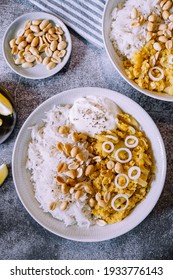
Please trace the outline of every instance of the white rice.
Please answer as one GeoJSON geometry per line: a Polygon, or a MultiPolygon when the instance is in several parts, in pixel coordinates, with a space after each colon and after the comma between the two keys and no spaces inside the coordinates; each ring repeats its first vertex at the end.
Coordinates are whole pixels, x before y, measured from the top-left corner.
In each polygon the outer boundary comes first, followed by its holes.
{"type": "Polygon", "coordinates": [[[147,20],[148,16],[153,13],[160,15],[161,9],[159,4],[161,0],[139,0],[135,1],[133,0],[129,0],[124,2],[121,6],[119,5],[113,10],[112,15],[112,23],[111,27],[110,38],[115,48],[122,56],[126,56],[127,58],[131,58],[135,50],[140,50],[146,43],[146,21],[142,26],[132,27],[131,25],[134,20],[130,18],[132,9],[135,8],[142,14],[145,20],[147,20]]]}
{"type": "MultiPolygon", "coordinates": [[[[95,218],[91,217],[91,212],[89,207],[86,202],[86,193],[76,202],[73,195],[71,199],[69,194],[63,194],[58,191],[58,187],[56,183],[56,169],[59,163],[63,161],[69,164],[73,159],[68,159],[61,153],[56,149],[57,142],[69,143],[73,143],[70,136],[65,136],[59,133],[57,129],[59,126],[66,125],[72,128],[72,126],[69,120],[69,106],[55,106],[51,111],[47,112],[46,117],[44,121],[44,125],[41,127],[36,126],[32,127],[32,131],[31,136],[32,140],[29,145],[28,154],[28,159],[26,167],[31,171],[31,178],[34,188],[35,192],[35,196],[44,212],[50,212],[55,218],[64,222],[66,226],[76,224],[80,227],[88,227],[95,223],[95,218]],[[49,208],[50,204],[55,201],[71,201],[70,205],[66,211],[61,211],[58,206],[53,212],[49,208]]],[[[85,152],[85,144],[79,144],[77,145],[85,152]]]]}

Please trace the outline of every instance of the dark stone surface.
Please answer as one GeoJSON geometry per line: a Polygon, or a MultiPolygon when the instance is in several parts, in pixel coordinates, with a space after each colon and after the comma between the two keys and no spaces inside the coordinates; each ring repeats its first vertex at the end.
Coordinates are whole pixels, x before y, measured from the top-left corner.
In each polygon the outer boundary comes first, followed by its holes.
{"type": "MultiPolygon", "coordinates": [[[[18,116],[18,121],[15,130],[10,137],[4,144],[0,145],[0,164],[6,162],[9,167],[10,174],[0,191],[0,259],[112,259],[173,259],[173,173],[172,169],[173,163],[173,103],[159,101],[143,95],[135,90],[122,79],[110,63],[104,50],[100,50],[85,41],[71,30],[72,35],[73,49],[70,61],[64,69],[58,74],[50,78],[43,80],[28,80],[17,75],[7,66],[0,50],[0,84],[7,88],[13,96],[16,104],[18,116]],[[59,92],[76,87],[83,87],[85,86],[94,86],[107,88],[119,91],[123,94],[128,96],[141,105],[150,115],[156,123],[162,135],[166,148],[168,159],[168,165],[167,176],[163,192],[155,208],[143,222],[130,232],[120,237],[107,241],[96,243],[85,243],[70,241],[54,235],[50,233],[35,222],[23,207],[18,197],[14,187],[11,172],[11,159],[14,143],[20,127],[32,111],[45,100],[59,92]]],[[[27,12],[37,11],[37,8],[33,6],[27,1],[0,0],[1,17],[0,20],[1,27],[0,32],[0,38],[2,39],[4,32],[10,23],[17,17],[27,12]]]]}

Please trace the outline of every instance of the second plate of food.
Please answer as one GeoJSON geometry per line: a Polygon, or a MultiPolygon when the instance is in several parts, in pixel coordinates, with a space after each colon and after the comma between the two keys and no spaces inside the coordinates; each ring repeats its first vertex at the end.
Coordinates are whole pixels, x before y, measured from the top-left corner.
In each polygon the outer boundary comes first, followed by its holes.
{"type": "Polygon", "coordinates": [[[157,99],[173,102],[172,71],[172,52],[173,48],[172,37],[173,22],[172,5],[171,1],[152,1],[145,0],[135,2],[132,0],[110,0],[106,2],[103,18],[103,37],[106,51],[113,65],[123,78],[133,87],[144,94],[157,99]]]}
{"type": "Polygon", "coordinates": [[[21,128],[15,144],[12,161],[13,177],[17,192],[22,203],[33,218],[44,227],[55,234],[69,239],[86,242],[100,241],[110,239],[121,235],[132,229],[145,219],[157,202],[163,189],[166,173],[166,155],[162,138],[155,124],[148,114],[136,103],[120,93],[105,89],[97,88],[77,88],[57,94],[40,105],[29,117],[21,128]]]}
{"type": "Polygon", "coordinates": [[[70,33],[64,23],[57,17],[51,14],[43,12],[35,12],[31,13],[25,14],[17,18],[8,28],[4,35],[3,42],[3,54],[6,61],[9,66],[13,71],[22,76],[26,78],[33,79],[41,79],[49,77],[55,74],[61,70],[65,65],[69,59],[71,53],[72,45],[70,33]]]}

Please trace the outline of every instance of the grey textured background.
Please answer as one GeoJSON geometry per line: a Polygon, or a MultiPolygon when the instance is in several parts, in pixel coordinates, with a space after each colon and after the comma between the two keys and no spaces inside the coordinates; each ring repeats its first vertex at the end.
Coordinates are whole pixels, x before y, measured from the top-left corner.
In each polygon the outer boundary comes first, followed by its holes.
{"type": "MultiPolygon", "coordinates": [[[[38,81],[28,80],[17,75],[7,66],[0,50],[0,83],[10,91],[14,98],[17,109],[18,116],[18,120],[16,128],[9,139],[4,144],[0,145],[0,164],[5,162],[9,165],[10,175],[0,190],[0,259],[112,259],[173,259],[173,173],[172,169],[173,163],[173,103],[168,103],[152,99],[143,95],[132,88],[121,78],[110,63],[104,50],[100,50],[84,40],[71,30],[72,35],[73,49],[70,61],[64,69],[58,74],[50,78],[38,81]],[[94,86],[107,88],[119,91],[123,94],[128,96],[141,105],[150,115],[156,123],[162,135],[166,148],[168,159],[168,165],[167,176],[164,190],[155,208],[143,222],[133,230],[123,236],[107,241],[96,243],[83,243],[71,241],[56,236],[50,233],[35,222],[26,211],[22,205],[16,193],[11,174],[11,157],[14,144],[16,137],[21,126],[32,111],[45,100],[59,92],[76,87],[82,87],[85,86],[94,86]]],[[[38,9],[31,5],[27,0],[23,1],[17,0],[0,0],[0,42],[7,27],[16,17],[28,12],[36,11],[38,9]]]]}

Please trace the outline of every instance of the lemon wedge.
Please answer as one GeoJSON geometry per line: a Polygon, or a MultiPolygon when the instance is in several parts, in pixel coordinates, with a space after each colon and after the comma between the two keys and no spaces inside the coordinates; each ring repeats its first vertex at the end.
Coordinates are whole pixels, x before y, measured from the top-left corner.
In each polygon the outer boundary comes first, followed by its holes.
{"type": "Polygon", "coordinates": [[[1,165],[0,168],[0,187],[2,185],[8,175],[8,169],[6,164],[5,163],[1,165]]]}
{"type": "Polygon", "coordinates": [[[0,93],[0,114],[6,116],[11,115],[13,111],[13,109],[11,104],[9,100],[4,96],[0,93]]]}
{"type": "Polygon", "coordinates": [[[0,119],[0,126],[1,126],[3,122],[1,118],[0,119]]]}

